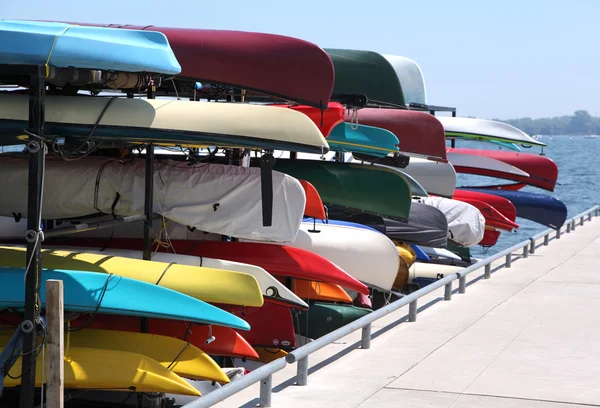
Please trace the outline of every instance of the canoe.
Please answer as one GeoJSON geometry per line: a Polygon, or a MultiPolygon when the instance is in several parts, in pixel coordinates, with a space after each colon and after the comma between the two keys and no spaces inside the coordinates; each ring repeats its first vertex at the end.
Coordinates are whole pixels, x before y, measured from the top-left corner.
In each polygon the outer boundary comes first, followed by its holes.
{"type": "Polygon", "coordinates": [[[400,81],[393,65],[382,55],[375,52],[358,50],[324,48],[333,63],[335,71],[335,82],[331,99],[335,100],[339,94],[364,94],[372,104],[379,104],[405,106],[405,101],[400,81]]]}
{"type": "Polygon", "coordinates": [[[63,23],[5,20],[0,20],[0,52],[3,64],[38,65],[47,65],[60,68],[83,68],[109,71],[158,73],[169,75],[175,75],[181,73],[181,68],[164,34],[159,32],[144,32],[137,30],[121,30],[76,26],[63,23]]]}
{"type": "MultiPolygon", "coordinates": [[[[290,246],[253,242],[233,242],[189,240],[172,239],[169,248],[160,246],[154,249],[158,252],[172,252],[202,257],[208,257],[254,265],[263,268],[272,275],[331,283],[365,294],[369,293],[368,288],[336,265],[323,257],[308,251],[290,246]]],[[[85,238],[76,238],[80,245],[87,247],[102,247],[135,250],[142,250],[144,242],[140,239],[120,238],[114,238],[109,241],[105,239],[85,238]]],[[[72,245],[71,241],[61,240],[59,245],[72,245]]]]}
{"type": "Polygon", "coordinates": [[[412,202],[409,218],[407,223],[397,221],[364,212],[351,212],[335,206],[329,208],[329,214],[331,219],[349,221],[365,225],[375,229],[386,235],[391,239],[417,244],[438,247],[445,247],[448,239],[448,222],[444,213],[435,207],[417,202],[412,202]]]}
{"type": "Polygon", "coordinates": [[[456,273],[460,271],[465,268],[459,266],[447,265],[431,263],[423,263],[417,262],[410,267],[410,277],[409,279],[411,282],[418,278],[424,278],[432,280],[438,280],[443,278],[449,275],[456,273]]]}
{"type": "Polygon", "coordinates": [[[413,60],[406,57],[386,54],[383,54],[384,58],[392,65],[397,75],[400,82],[406,104],[409,105],[412,103],[422,104],[427,105],[427,99],[426,86],[423,73],[419,65],[413,60]]]}
{"type": "MultiPolygon", "coordinates": [[[[153,392],[170,393],[184,395],[201,396],[200,392],[195,389],[176,374],[150,358],[137,353],[111,350],[107,350],[78,347],[69,347],[64,359],[64,389],[90,389],[111,390],[127,392],[153,392]]],[[[20,378],[22,363],[20,357],[13,366],[4,380],[4,387],[18,387],[21,382],[20,378]]],[[[40,352],[36,366],[36,388],[41,386],[42,373],[45,369],[40,352]]]]}
{"type": "Polygon", "coordinates": [[[411,202],[411,192],[407,181],[398,173],[385,168],[351,163],[328,162],[317,160],[292,160],[278,159],[273,169],[297,178],[308,180],[316,187],[325,205],[335,204],[354,209],[362,210],[403,221],[407,220],[409,215],[411,202]]]}
{"type": "MultiPolygon", "coordinates": [[[[221,271],[235,272],[244,275],[249,275],[255,278],[263,297],[272,301],[280,302],[297,307],[307,308],[308,305],[262,268],[254,265],[211,258],[160,252],[154,252],[152,256],[152,263],[160,263],[166,266],[170,265],[168,269],[168,274],[172,273],[174,269],[182,269],[181,266],[200,267],[204,273],[204,280],[197,276],[188,276],[183,280],[187,283],[180,288],[171,288],[183,293],[191,291],[187,285],[199,286],[204,281],[209,281],[213,291],[222,290],[215,286],[220,279],[221,271]]],[[[143,251],[109,248],[102,250],[85,247],[77,247],[77,240],[72,240],[74,247],[54,247],[51,242],[44,247],[55,251],[60,248],[64,251],[78,251],[96,255],[103,255],[103,258],[96,263],[97,266],[106,259],[127,258],[125,263],[131,265],[131,261],[143,258],[143,251]]],[[[252,295],[255,296],[255,289],[252,285],[252,279],[249,284],[242,281],[237,282],[229,281],[228,286],[248,286],[244,288],[225,288],[223,292],[237,291],[243,294],[252,291],[252,295]]],[[[241,303],[241,299],[234,300],[230,299],[224,299],[224,294],[211,293],[210,297],[215,298],[220,296],[221,300],[212,300],[207,302],[252,306],[262,306],[257,303],[252,305],[241,303]]],[[[153,282],[152,278],[141,275],[138,280],[153,282]]],[[[160,280],[161,286],[167,285],[165,281],[167,274],[160,280]]],[[[152,274],[147,269],[145,274],[152,274]]],[[[48,265],[44,259],[44,266],[48,265]]]]}
{"type": "Polygon", "coordinates": [[[502,230],[509,231],[509,232],[519,228],[518,224],[506,217],[491,205],[486,202],[471,198],[466,198],[455,198],[455,200],[467,203],[477,208],[484,217],[486,227],[490,227],[502,230]]]}
{"type": "Polygon", "coordinates": [[[425,189],[416,179],[399,168],[380,164],[373,164],[374,166],[386,168],[399,174],[406,180],[410,187],[412,196],[423,197],[427,197],[429,194],[425,189]]]}
{"type": "Polygon", "coordinates": [[[385,235],[368,230],[329,224],[317,224],[315,230],[312,223],[302,223],[296,239],[289,245],[309,251],[322,256],[341,268],[356,279],[374,288],[387,291],[391,289],[398,270],[398,255],[395,244],[385,235]]]}
{"type": "Polygon", "coordinates": [[[567,207],[562,201],[555,197],[549,195],[519,191],[497,190],[487,189],[483,190],[475,189],[468,189],[471,191],[477,191],[500,196],[510,200],[516,208],[517,217],[525,218],[554,229],[559,229],[565,222],[567,215],[567,207]]]}
{"type": "Polygon", "coordinates": [[[429,257],[440,258],[444,258],[456,260],[461,260],[461,258],[452,252],[444,248],[435,248],[424,246],[420,246],[421,250],[429,257]]]}
{"type": "Polygon", "coordinates": [[[425,252],[424,248],[426,247],[422,246],[413,244],[409,244],[413,249],[415,252],[417,261],[424,262],[431,262],[429,255],[425,252]]]}
{"type": "MultiPolygon", "coordinates": [[[[133,29],[139,29],[164,33],[181,66],[181,77],[196,81],[230,86],[258,92],[317,107],[324,107],[330,99],[334,81],[334,71],[332,63],[327,54],[317,45],[300,39],[279,35],[241,31],[156,27],[151,25],[140,26],[119,24],[105,24],[75,23],[81,25],[133,29]]],[[[206,90],[209,95],[215,91],[207,86],[206,90]]]]}
{"type": "MultiPolygon", "coordinates": [[[[182,320],[201,323],[221,325],[248,331],[249,325],[244,321],[218,308],[178,292],[155,285],[122,277],[100,273],[43,269],[40,287],[41,306],[45,308],[46,280],[51,279],[64,280],[64,311],[98,313],[182,320]]],[[[0,287],[0,308],[11,308],[22,309],[24,304],[25,287],[24,280],[24,268],[15,268],[1,267],[0,272],[2,283],[0,287]]]]}
{"type": "MultiPolygon", "coordinates": [[[[172,221],[207,232],[242,238],[246,237],[259,240],[288,242],[294,238],[303,216],[305,205],[305,193],[300,183],[290,176],[277,172],[272,173],[273,191],[272,227],[264,227],[262,222],[261,169],[205,163],[191,166],[186,162],[165,160],[155,164],[154,203],[155,211],[172,221]]],[[[46,159],[46,168],[42,217],[46,219],[75,218],[100,213],[126,216],[144,214],[145,160],[137,160],[126,162],[89,157],[81,160],[66,162],[58,157],[46,159]]],[[[11,217],[13,213],[28,217],[23,204],[27,199],[28,159],[23,157],[0,157],[0,176],[5,182],[4,187],[12,190],[12,194],[3,198],[0,204],[0,215],[11,217]]]]}
{"type": "Polygon", "coordinates": [[[292,289],[295,294],[306,300],[348,303],[352,303],[353,299],[338,285],[328,283],[294,279],[292,283],[292,289]]]}
{"type": "Polygon", "coordinates": [[[207,380],[228,383],[229,379],[217,364],[204,352],[195,346],[181,340],[166,336],[111,330],[84,329],[66,334],[69,347],[81,347],[93,349],[121,351],[139,353],[154,360],[180,376],[197,380],[207,380]]]}
{"type": "Polygon", "coordinates": [[[523,178],[527,178],[531,177],[528,173],[506,163],[486,156],[456,153],[452,149],[448,149],[448,159],[455,169],[456,173],[462,173],[487,176],[488,175],[493,174],[494,177],[512,180],[513,177],[523,178]]]}
{"type": "MultiPolygon", "coordinates": [[[[357,113],[357,120],[359,124],[371,126],[385,129],[393,133],[398,139],[400,152],[409,155],[415,155],[433,160],[437,160],[446,161],[446,141],[443,127],[439,120],[439,118],[428,113],[414,111],[395,109],[371,108],[362,108],[357,113]]],[[[351,121],[351,116],[347,114],[345,121],[351,121]]]]}
{"type": "MultiPolygon", "coordinates": [[[[196,266],[185,264],[169,259],[164,259],[165,262],[141,260],[142,254],[140,250],[134,260],[126,254],[122,256],[117,256],[109,251],[95,253],[78,250],[41,249],[42,264],[45,268],[56,269],[64,269],[91,272],[97,272],[130,278],[167,288],[210,303],[221,303],[260,307],[264,303],[262,293],[256,278],[249,274],[221,268],[210,267],[206,264],[199,266],[200,262],[196,258],[196,266]]],[[[0,262],[2,266],[15,267],[26,265],[26,247],[0,246],[0,262]]],[[[228,265],[214,265],[224,267],[228,265]]]]}
{"type": "Polygon", "coordinates": [[[525,145],[546,146],[546,144],[535,139],[518,129],[506,123],[490,120],[461,117],[437,116],[438,120],[442,123],[447,139],[463,139],[489,141],[494,140],[502,142],[516,143],[525,145]]]}
{"type": "MultiPolygon", "coordinates": [[[[237,358],[253,358],[257,357],[256,353],[247,341],[236,331],[228,327],[213,325],[202,325],[180,321],[154,318],[144,320],[148,334],[166,336],[188,342],[208,354],[214,356],[221,356],[237,358]],[[211,336],[215,339],[211,342],[206,342],[211,336]]],[[[71,322],[71,327],[79,327],[85,324],[88,329],[111,330],[140,333],[142,325],[142,321],[139,317],[96,314],[89,323],[90,316],[83,315],[71,322]]],[[[1,316],[4,322],[7,317],[4,312],[1,316]]],[[[17,317],[16,324],[20,323],[20,316],[17,317]]]]}
{"type": "Polygon", "coordinates": [[[310,118],[320,130],[324,137],[328,137],[333,129],[339,124],[344,121],[344,113],[345,109],[342,104],[335,102],[329,102],[327,108],[324,110],[312,106],[283,104],[271,104],[268,106],[283,107],[288,108],[302,113],[310,118]]]}
{"type": "Polygon", "coordinates": [[[518,168],[526,174],[519,174],[499,176],[497,171],[491,169],[475,172],[471,169],[461,169],[463,173],[486,175],[486,176],[503,178],[517,182],[541,188],[550,191],[554,191],[557,182],[558,174],[558,168],[555,162],[547,157],[534,154],[493,150],[469,149],[462,148],[458,149],[448,149],[457,155],[469,156],[478,156],[497,160],[511,166],[518,168]]]}
{"type": "Polygon", "coordinates": [[[297,333],[303,336],[314,339],[321,337],[358,319],[369,314],[372,310],[345,304],[335,304],[319,302],[311,303],[309,310],[300,312],[298,317],[295,321],[295,329],[297,333]]]}
{"type": "MultiPolygon", "coordinates": [[[[77,145],[87,139],[103,111],[103,115],[93,134],[92,141],[106,141],[129,144],[152,141],[160,145],[212,146],[266,149],[277,149],[320,153],[328,150],[328,146],[319,129],[307,116],[293,110],[251,104],[233,103],[199,103],[190,101],[166,99],[112,98],[85,96],[57,96],[47,95],[45,99],[45,133],[77,139],[77,145]]],[[[28,127],[29,97],[25,94],[14,95],[2,94],[0,98],[0,133],[4,144],[18,144],[24,128],[28,127]]]]}
{"type": "Polygon", "coordinates": [[[377,157],[384,157],[391,153],[398,153],[398,138],[392,133],[384,129],[370,126],[352,124],[344,121],[333,128],[327,139],[329,146],[332,151],[353,152],[368,154],[377,157]]]}
{"type": "Polygon", "coordinates": [[[499,195],[488,194],[484,192],[479,192],[460,189],[456,189],[453,198],[459,200],[466,198],[482,201],[490,205],[511,221],[515,222],[517,214],[515,207],[508,199],[498,196],[499,195]]]}
{"type": "Polygon", "coordinates": [[[515,151],[520,152],[522,151],[521,147],[520,147],[514,143],[504,142],[502,142],[493,140],[489,143],[502,147],[503,147],[507,149],[515,151]]]}
{"type": "Polygon", "coordinates": [[[419,202],[432,206],[440,210],[446,217],[448,224],[448,240],[458,245],[465,247],[470,247],[477,244],[481,240],[483,236],[485,225],[485,219],[479,210],[471,205],[460,201],[439,197],[427,197],[419,199],[419,202]]]}
{"type": "Polygon", "coordinates": [[[327,218],[322,200],[316,188],[312,184],[305,180],[298,180],[304,189],[306,197],[306,202],[304,211],[304,215],[310,217],[323,220],[327,218]]]}
{"type": "Polygon", "coordinates": [[[411,157],[409,164],[402,171],[417,180],[429,194],[450,198],[453,196],[456,185],[456,173],[453,167],[450,163],[439,162],[423,159],[411,157]]]}
{"type": "Polygon", "coordinates": [[[296,346],[294,328],[291,308],[281,305],[268,302],[261,308],[249,307],[243,307],[227,305],[223,305],[223,309],[242,318],[250,323],[251,329],[240,333],[252,346],[271,347],[292,348],[296,346]]]}

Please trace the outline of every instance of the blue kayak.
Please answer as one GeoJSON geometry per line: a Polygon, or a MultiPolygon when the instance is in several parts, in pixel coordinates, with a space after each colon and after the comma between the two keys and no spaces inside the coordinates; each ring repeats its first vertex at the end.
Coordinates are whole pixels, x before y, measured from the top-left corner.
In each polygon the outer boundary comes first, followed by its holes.
{"type": "Polygon", "coordinates": [[[48,65],[60,68],[70,67],[129,72],[145,72],[175,75],[181,72],[181,68],[171,48],[165,35],[159,32],[93,27],[76,26],[63,23],[7,20],[0,20],[0,64],[48,65]]]}
{"type": "Polygon", "coordinates": [[[370,126],[353,124],[346,122],[342,122],[335,126],[327,138],[327,141],[332,151],[337,151],[359,153],[367,154],[378,157],[384,157],[391,153],[395,153],[399,151],[398,146],[399,142],[397,137],[391,132],[387,130],[370,126]]]}
{"type": "Polygon", "coordinates": [[[431,260],[429,256],[418,246],[414,244],[409,244],[411,247],[415,252],[416,256],[416,260],[422,262],[431,262],[431,260]]]}
{"type": "Polygon", "coordinates": [[[560,228],[564,223],[567,217],[567,207],[562,201],[552,196],[545,194],[506,190],[484,189],[473,188],[468,190],[491,194],[506,198],[515,206],[518,217],[524,218],[549,227],[556,229],[560,228]]]}
{"type": "Polygon", "coordinates": [[[366,225],[353,222],[338,220],[331,219],[327,220],[323,220],[306,217],[302,220],[306,223],[316,221],[317,224],[327,224],[351,227],[365,229],[380,233],[382,233],[382,231],[372,227],[366,225]]]}
{"type": "MultiPolygon", "coordinates": [[[[244,330],[251,329],[247,322],[223,310],[204,302],[170,289],[123,277],[101,273],[44,269],[42,273],[42,279],[40,292],[42,307],[45,307],[46,279],[55,279],[64,281],[64,311],[86,313],[98,313],[178,320],[224,326],[244,330]]],[[[10,308],[23,309],[25,292],[24,277],[24,268],[0,267],[0,309],[10,308]]]]}

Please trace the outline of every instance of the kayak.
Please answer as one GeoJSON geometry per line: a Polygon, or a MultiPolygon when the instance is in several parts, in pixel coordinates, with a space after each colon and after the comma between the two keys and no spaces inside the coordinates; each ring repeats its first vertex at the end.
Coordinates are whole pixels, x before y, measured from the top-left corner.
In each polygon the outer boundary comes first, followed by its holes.
{"type": "Polygon", "coordinates": [[[308,180],[316,187],[325,205],[334,204],[349,208],[366,211],[402,221],[408,220],[411,202],[411,192],[407,181],[402,175],[387,168],[349,163],[343,163],[315,160],[292,160],[278,159],[273,169],[297,178],[308,180]]]}
{"type": "Polygon", "coordinates": [[[484,191],[480,192],[461,189],[456,189],[453,198],[457,200],[470,199],[481,201],[490,205],[511,221],[515,223],[517,214],[515,207],[508,199],[498,196],[499,195],[488,194],[484,191]]]}
{"type": "Polygon", "coordinates": [[[427,105],[427,99],[426,86],[423,73],[419,65],[413,60],[406,57],[386,54],[383,54],[384,58],[393,66],[400,82],[406,104],[409,105],[412,103],[422,104],[427,105]]]}
{"type": "Polygon", "coordinates": [[[309,338],[315,339],[321,337],[358,319],[369,314],[372,310],[345,304],[336,304],[319,302],[311,303],[309,310],[300,312],[298,318],[294,323],[296,333],[309,338]]]}
{"type": "MultiPolygon", "coordinates": [[[[170,45],[181,66],[181,78],[204,83],[224,85],[258,92],[317,107],[323,107],[330,99],[334,81],[334,72],[332,62],[325,52],[315,44],[299,39],[280,35],[242,31],[157,27],[150,25],[105,24],[75,23],[79,25],[134,29],[163,33],[167,38],[170,45]]],[[[214,88],[207,86],[203,90],[214,100],[214,88]]]]}
{"type": "Polygon", "coordinates": [[[458,266],[449,265],[430,263],[423,263],[417,262],[410,267],[410,276],[409,281],[412,282],[419,278],[423,278],[435,281],[443,278],[449,275],[454,274],[460,271],[465,268],[458,266]]]}
{"type": "Polygon", "coordinates": [[[304,189],[306,197],[306,203],[304,213],[304,215],[310,217],[323,220],[327,218],[322,200],[317,190],[312,184],[305,180],[298,180],[304,189]]]}
{"type": "Polygon", "coordinates": [[[503,142],[516,143],[526,145],[545,146],[547,145],[531,137],[517,128],[505,123],[491,120],[460,117],[438,116],[438,118],[444,127],[445,134],[448,139],[463,139],[489,141],[493,140],[503,142]]]}
{"type": "MultiPolygon", "coordinates": [[[[293,110],[243,103],[199,103],[191,101],[166,99],[116,98],[85,96],[59,96],[47,95],[45,99],[45,133],[76,139],[77,146],[84,141],[103,141],[119,143],[126,145],[151,141],[159,145],[179,145],[195,147],[213,146],[238,148],[291,150],[318,153],[328,150],[328,145],[319,129],[307,116],[293,110]]],[[[10,94],[0,94],[0,135],[4,145],[21,143],[22,129],[28,127],[29,98],[27,94],[10,94]]]]}
{"type": "Polygon", "coordinates": [[[425,246],[420,246],[421,250],[429,257],[440,258],[445,258],[455,260],[461,260],[461,258],[452,252],[444,248],[433,248],[425,246]]]}
{"type": "Polygon", "coordinates": [[[505,174],[493,169],[482,169],[476,170],[467,168],[457,169],[457,172],[482,175],[501,178],[537,187],[550,191],[554,191],[557,182],[558,174],[558,167],[554,161],[544,156],[534,154],[493,150],[468,149],[462,148],[460,149],[448,149],[456,156],[460,155],[468,157],[477,156],[497,160],[520,170],[525,174],[505,174]]]}
{"type": "Polygon", "coordinates": [[[454,167],[449,163],[439,162],[423,159],[411,157],[409,164],[402,171],[416,179],[429,194],[443,197],[450,198],[454,195],[456,184],[456,173],[454,167]]]}
{"type": "Polygon", "coordinates": [[[519,225],[509,219],[488,203],[475,199],[462,197],[464,198],[455,198],[455,200],[467,203],[478,209],[485,219],[485,225],[491,227],[507,231],[512,231],[520,227],[519,225]]]}
{"type": "Polygon", "coordinates": [[[159,73],[169,75],[175,75],[181,73],[181,68],[164,34],[159,32],[146,33],[136,30],[118,30],[92,27],[75,26],[63,23],[4,20],[0,20],[0,52],[4,64],[33,65],[41,66],[46,65],[61,68],[68,68],[72,67],[110,71],[159,73]]]}
{"type": "Polygon", "coordinates": [[[471,191],[477,191],[500,196],[509,200],[514,204],[516,211],[518,217],[525,218],[554,229],[559,229],[565,222],[567,215],[567,207],[562,201],[555,197],[549,195],[518,191],[498,190],[484,189],[486,190],[472,189],[468,189],[471,191]]]}
{"type": "Polygon", "coordinates": [[[448,159],[455,169],[457,173],[462,173],[487,176],[492,175],[497,178],[507,179],[518,178],[529,178],[530,175],[516,167],[510,165],[506,163],[489,157],[477,155],[455,153],[448,148],[448,159]]]}
{"type": "Polygon", "coordinates": [[[352,303],[353,299],[338,285],[328,283],[294,279],[292,283],[292,288],[295,294],[306,300],[335,302],[348,303],[352,303]]]}
{"type": "Polygon", "coordinates": [[[392,133],[384,129],[359,124],[359,125],[343,122],[334,127],[327,139],[330,149],[333,151],[362,153],[371,155],[375,157],[384,157],[391,153],[398,153],[398,138],[392,133]]]}
{"type": "Polygon", "coordinates": [[[493,228],[486,228],[483,239],[480,241],[479,245],[480,245],[484,247],[489,247],[494,246],[497,242],[501,234],[501,232],[500,231],[493,228]]]}
{"type": "Polygon", "coordinates": [[[426,247],[418,245],[413,244],[409,244],[413,249],[415,252],[416,256],[416,260],[422,262],[431,262],[431,260],[429,256],[425,250],[426,247]]]}
{"type": "Polygon", "coordinates": [[[331,100],[335,100],[338,95],[349,94],[364,94],[372,104],[380,104],[404,106],[405,102],[403,92],[398,75],[394,67],[383,55],[370,51],[324,48],[333,63],[335,72],[335,81],[331,100]]]}
{"type": "MultiPolygon", "coordinates": [[[[357,113],[357,120],[359,124],[371,126],[385,129],[393,133],[398,139],[400,152],[409,155],[414,155],[436,161],[447,161],[446,148],[446,141],[443,127],[436,116],[423,112],[395,109],[371,108],[362,108],[357,113]]],[[[347,114],[345,121],[351,121],[352,117],[347,114]]]]}
{"type": "Polygon", "coordinates": [[[343,122],[344,118],[344,106],[336,102],[330,102],[325,110],[311,106],[302,105],[278,104],[272,104],[268,106],[283,107],[288,108],[302,113],[310,118],[320,130],[324,137],[330,136],[332,130],[339,124],[343,122]]]}
{"type": "Polygon", "coordinates": [[[256,347],[255,349],[259,356],[256,360],[262,363],[267,364],[279,358],[285,357],[288,353],[280,348],[276,348],[270,347],[272,348],[262,347],[256,347]]]}
{"type": "MultiPolygon", "coordinates": [[[[229,270],[203,266],[196,259],[196,266],[173,264],[172,260],[164,258],[164,262],[142,260],[142,251],[137,252],[133,260],[127,253],[122,256],[117,256],[109,250],[105,252],[90,253],[83,250],[78,251],[53,249],[41,249],[42,265],[46,268],[97,272],[130,278],[167,288],[210,303],[217,303],[234,304],[260,307],[264,302],[260,287],[255,277],[249,274],[229,270]]],[[[0,260],[2,266],[17,267],[26,264],[26,247],[16,247],[0,246],[0,260]]],[[[215,265],[226,267],[227,265],[215,265]]]]}

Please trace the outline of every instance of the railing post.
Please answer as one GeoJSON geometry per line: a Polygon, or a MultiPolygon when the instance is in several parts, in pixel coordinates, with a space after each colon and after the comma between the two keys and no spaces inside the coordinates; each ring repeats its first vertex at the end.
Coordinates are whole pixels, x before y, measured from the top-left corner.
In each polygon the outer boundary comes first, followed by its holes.
{"type": "Polygon", "coordinates": [[[548,246],[549,244],[549,234],[546,234],[544,237],[544,242],[543,244],[544,246],[548,246]]]}
{"type": "Polygon", "coordinates": [[[464,294],[466,291],[466,275],[465,277],[464,275],[459,278],[459,292],[460,294],[464,294]]]}
{"type": "Polygon", "coordinates": [[[597,218],[599,215],[600,208],[596,208],[594,212],[594,214],[597,218]]]}
{"type": "Polygon", "coordinates": [[[371,323],[370,323],[365,326],[362,329],[361,345],[361,349],[370,349],[371,335],[371,323]]]}
{"type": "Polygon", "coordinates": [[[584,223],[584,217],[583,215],[580,219],[580,225],[582,226],[584,223]]]}
{"type": "Polygon", "coordinates": [[[452,282],[449,282],[449,283],[445,285],[444,300],[447,301],[451,300],[452,294],[452,282]]]}
{"type": "Polygon", "coordinates": [[[506,255],[505,262],[505,267],[507,268],[511,268],[512,257],[512,253],[510,253],[506,255]]]}
{"type": "Polygon", "coordinates": [[[571,230],[574,231],[576,227],[576,221],[577,220],[573,219],[571,221],[571,230]]]}
{"type": "Polygon", "coordinates": [[[530,252],[531,254],[535,254],[536,247],[536,243],[535,239],[531,238],[530,239],[530,252]]]}
{"type": "Polygon", "coordinates": [[[297,385],[302,386],[303,386],[307,385],[308,371],[308,356],[306,356],[298,361],[297,366],[298,364],[297,371],[297,385]]]}
{"type": "Polygon", "coordinates": [[[485,265],[484,274],[484,279],[490,279],[491,275],[491,264],[487,264],[485,265]]]}
{"type": "Polygon", "coordinates": [[[588,221],[591,221],[592,219],[592,212],[588,213],[588,221]]]}
{"type": "Polygon", "coordinates": [[[414,301],[409,304],[409,322],[416,322],[417,318],[417,300],[415,299],[414,301]]]}
{"type": "Polygon", "coordinates": [[[270,375],[262,380],[261,380],[260,384],[260,388],[259,407],[271,407],[272,375],[270,375]]]}
{"type": "Polygon", "coordinates": [[[568,222],[566,228],[566,232],[569,233],[571,232],[571,224],[572,226],[571,222],[568,222]]]}
{"type": "Polygon", "coordinates": [[[523,248],[523,258],[528,258],[529,252],[529,245],[525,245],[523,248]]]}
{"type": "Polygon", "coordinates": [[[561,228],[558,228],[556,231],[556,239],[560,239],[561,237],[561,228]]]}

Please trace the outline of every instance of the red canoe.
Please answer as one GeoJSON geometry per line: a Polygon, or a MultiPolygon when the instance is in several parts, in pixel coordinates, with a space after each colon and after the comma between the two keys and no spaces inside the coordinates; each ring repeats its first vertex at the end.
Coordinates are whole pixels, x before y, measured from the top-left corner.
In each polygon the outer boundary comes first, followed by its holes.
{"type": "MultiPolygon", "coordinates": [[[[550,191],[554,191],[558,176],[558,168],[554,161],[544,156],[527,153],[513,152],[497,150],[489,150],[458,148],[449,148],[448,152],[489,157],[503,162],[513,166],[529,174],[529,177],[514,175],[508,175],[503,172],[501,178],[503,178],[537,187],[550,191]]],[[[491,170],[477,169],[455,166],[455,170],[460,173],[481,175],[492,177],[500,177],[497,173],[491,170]]]]}
{"type": "MultiPolygon", "coordinates": [[[[203,325],[173,320],[149,318],[147,322],[148,333],[151,334],[168,336],[188,342],[210,355],[238,358],[258,358],[258,355],[252,346],[236,331],[228,327],[203,325]],[[212,335],[216,340],[206,345],[206,340],[212,335]]],[[[128,316],[97,314],[87,323],[90,316],[86,315],[81,316],[71,322],[71,327],[80,327],[84,325],[88,328],[93,329],[116,330],[130,332],[140,332],[141,326],[141,319],[134,316],[128,316]]],[[[21,320],[21,315],[17,313],[3,312],[0,316],[1,322],[18,324],[21,320]]]]}
{"type": "Polygon", "coordinates": [[[310,118],[317,126],[321,131],[324,137],[328,136],[336,125],[344,121],[344,106],[336,102],[329,102],[327,110],[323,110],[314,107],[302,105],[273,104],[269,106],[286,107],[301,112],[310,118]]]}
{"type": "Polygon", "coordinates": [[[456,189],[453,198],[458,200],[467,199],[481,201],[490,205],[494,208],[510,221],[515,222],[516,220],[516,209],[512,202],[505,198],[491,194],[459,189],[456,189]]]}
{"type": "Polygon", "coordinates": [[[307,181],[303,180],[299,180],[301,184],[305,191],[306,197],[306,202],[304,214],[305,216],[322,220],[324,220],[327,218],[325,212],[324,205],[320,196],[317,190],[312,184],[307,181]]]}
{"type": "Polygon", "coordinates": [[[485,225],[491,227],[498,229],[509,231],[519,228],[519,225],[509,219],[488,203],[470,198],[458,198],[454,195],[453,199],[470,204],[477,208],[485,218],[485,225]]]}
{"type": "MultiPolygon", "coordinates": [[[[394,109],[368,108],[358,109],[358,123],[361,124],[385,129],[396,135],[399,141],[399,148],[401,153],[411,153],[421,155],[431,160],[442,161],[447,161],[445,132],[442,124],[433,115],[422,112],[394,109]]],[[[346,115],[346,121],[351,121],[351,115],[346,115]]]]}
{"type": "Polygon", "coordinates": [[[334,66],[327,53],[315,44],[299,39],[279,35],[250,32],[222,30],[195,29],[110,24],[71,23],[81,25],[156,31],[165,34],[174,53],[182,68],[181,77],[201,81],[236,87],[322,108],[326,107],[332,93],[334,82],[334,66]]]}
{"type": "Polygon", "coordinates": [[[220,306],[225,310],[243,319],[249,323],[251,327],[250,331],[242,332],[238,333],[244,337],[246,341],[255,347],[275,347],[288,348],[295,347],[295,335],[292,314],[290,308],[280,305],[266,302],[262,307],[246,307],[227,305],[220,306]]]}

